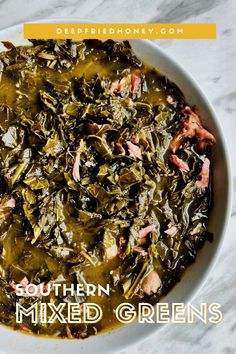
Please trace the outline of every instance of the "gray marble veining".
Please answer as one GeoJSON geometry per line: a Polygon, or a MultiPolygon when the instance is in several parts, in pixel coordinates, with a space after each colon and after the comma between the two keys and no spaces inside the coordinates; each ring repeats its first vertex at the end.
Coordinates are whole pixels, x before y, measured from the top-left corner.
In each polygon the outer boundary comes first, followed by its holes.
{"type": "Polygon", "coordinates": [[[236,0],[122,0],[118,1],[110,0],[49,0],[45,1],[31,0],[0,0],[0,12],[1,16],[0,29],[19,23],[45,18],[58,18],[62,17],[85,18],[92,21],[103,22],[163,22],[173,22],[217,23],[217,40],[188,40],[156,41],[159,45],[184,66],[197,80],[213,104],[217,112],[228,143],[234,180],[234,196],[232,214],[224,244],[217,262],[206,284],[192,303],[197,306],[202,302],[219,302],[223,307],[224,321],[219,325],[203,325],[200,321],[194,325],[169,325],[146,341],[120,354],[163,354],[167,353],[216,354],[231,354],[236,353],[236,236],[236,146],[235,140],[236,129],[236,0]]]}

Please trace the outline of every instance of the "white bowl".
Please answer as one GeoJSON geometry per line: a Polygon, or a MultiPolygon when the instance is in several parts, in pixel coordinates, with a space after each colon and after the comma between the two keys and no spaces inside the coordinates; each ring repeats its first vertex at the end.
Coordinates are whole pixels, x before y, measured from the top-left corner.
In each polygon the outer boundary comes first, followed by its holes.
{"type": "MultiPolygon", "coordinates": [[[[231,183],[229,159],[223,133],[214,110],[212,106],[197,83],[188,72],[171,58],[161,49],[155,44],[147,40],[132,40],[131,44],[134,51],[144,62],[154,67],[177,85],[182,90],[189,105],[197,105],[204,125],[215,135],[217,142],[212,150],[213,185],[214,201],[214,207],[210,213],[208,225],[208,230],[214,234],[214,238],[213,243],[206,242],[203,247],[199,252],[195,263],[188,268],[181,280],[163,300],[163,302],[182,302],[187,303],[200,289],[213,266],[222,243],[231,207],[231,183]]],[[[110,332],[90,337],[84,340],[72,340],[50,339],[39,337],[34,337],[25,335],[2,326],[0,328],[0,332],[1,354],[26,353],[42,354],[51,353],[58,354],[71,353],[90,354],[94,352],[98,354],[116,353],[139,341],[143,340],[164,326],[156,324],[142,324],[135,323],[118,328],[110,332]]],[[[12,41],[16,45],[21,45],[27,43],[23,38],[23,25],[17,25],[0,32],[0,39],[12,41]]],[[[36,21],[42,23],[74,23],[89,22],[76,19],[55,19],[36,21]]],[[[5,50],[1,45],[0,50],[5,50]]]]}

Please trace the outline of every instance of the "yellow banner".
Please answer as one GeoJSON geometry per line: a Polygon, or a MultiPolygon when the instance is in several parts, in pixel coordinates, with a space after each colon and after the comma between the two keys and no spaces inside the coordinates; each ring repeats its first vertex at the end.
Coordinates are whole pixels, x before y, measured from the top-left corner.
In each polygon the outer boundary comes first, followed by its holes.
{"type": "Polygon", "coordinates": [[[216,39],[216,24],[86,24],[82,23],[68,24],[32,24],[28,23],[24,25],[24,38],[29,39],[216,39]]]}

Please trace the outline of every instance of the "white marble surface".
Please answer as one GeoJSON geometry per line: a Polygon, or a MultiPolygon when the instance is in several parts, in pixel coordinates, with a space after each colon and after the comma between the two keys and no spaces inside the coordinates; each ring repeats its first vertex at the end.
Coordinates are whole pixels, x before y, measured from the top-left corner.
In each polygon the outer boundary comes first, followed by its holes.
{"type": "Polygon", "coordinates": [[[214,105],[223,126],[228,144],[231,158],[235,189],[232,214],[224,244],[216,265],[200,294],[191,302],[196,306],[201,302],[218,302],[222,305],[224,320],[220,325],[204,325],[199,322],[194,325],[169,325],[145,342],[121,353],[122,354],[157,354],[174,353],[183,354],[187,353],[216,354],[222,353],[229,354],[236,353],[236,233],[236,144],[235,140],[236,132],[236,0],[121,0],[117,1],[109,0],[0,0],[0,12],[1,16],[0,29],[18,23],[45,18],[72,17],[85,18],[92,21],[103,22],[177,22],[217,23],[217,40],[186,40],[158,41],[158,44],[187,68],[198,81],[214,105]]]}

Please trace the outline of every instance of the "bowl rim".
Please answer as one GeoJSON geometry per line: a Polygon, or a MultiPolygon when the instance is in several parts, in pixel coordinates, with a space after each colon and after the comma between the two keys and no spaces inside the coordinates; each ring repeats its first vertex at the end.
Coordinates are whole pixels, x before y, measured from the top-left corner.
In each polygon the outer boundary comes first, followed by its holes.
{"type": "MultiPolygon", "coordinates": [[[[166,59],[172,67],[174,67],[180,74],[184,76],[192,88],[193,86],[211,112],[209,120],[214,122],[218,132],[224,154],[226,168],[227,184],[227,190],[225,215],[222,228],[215,252],[212,256],[207,268],[197,282],[197,285],[184,297],[184,302],[187,303],[194,299],[198,295],[208,278],[219,257],[220,251],[225,238],[227,228],[229,221],[231,210],[233,193],[232,192],[232,174],[229,150],[225,138],[222,126],[213,106],[204,91],[200,86],[200,85],[190,72],[183,67],[183,65],[171,57],[166,50],[162,49],[158,44],[150,40],[144,39],[129,40],[132,47],[132,42],[142,42],[152,50],[166,59]]],[[[69,349],[73,352],[78,349],[82,343],[81,353],[89,353],[86,349],[86,342],[79,340],[67,340],[55,338],[46,341],[47,337],[26,336],[26,335],[19,332],[15,332],[11,329],[3,325],[0,325],[0,331],[4,330],[3,336],[14,333],[21,336],[26,341],[27,337],[30,341],[30,346],[40,342],[42,346],[44,342],[51,343],[50,350],[52,350],[56,343],[63,343],[65,347],[61,351],[54,347],[56,353],[62,353],[65,349],[69,349]]],[[[97,351],[104,354],[117,353],[141,342],[145,340],[159,331],[165,328],[167,324],[163,324],[156,326],[148,325],[143,326],[143,333],[136,336],[135,341],[132,336],[122,343],[122,339],[115,348],[102,348],[102,352],[97,351]]],[[[25,21],[24,23],[76,23],[97,23],[87,19],[71,17],[60,17],[56,18],[39,19],[32,21],[25,21]]],[[[1,29],[0,30],[0,38],[5,38],[4,35],[10,32],[22,32],[23,23],[19,22],[11,26],[1,29]]],[[[113,330],[104,332],[92,338],[98,338],[106,340],[105,336],[110,336],[113,332],[118,332],[121,327],[118,327],[113,330]]],[[[48,348],[41,347],[37,353],[48,353],[48,348]]],[[[128,330],[130,326],[134,326],[135,322],[133,324],[122,326],[128,330]]],[[[17,349],[16,351],[9,351],[9,353],[18,353],[17,349]]],[[[92,337],[85,340],[87,342],[92,337]]],[[[29,350],[33,349],[31,346],[29,350]]]]}

